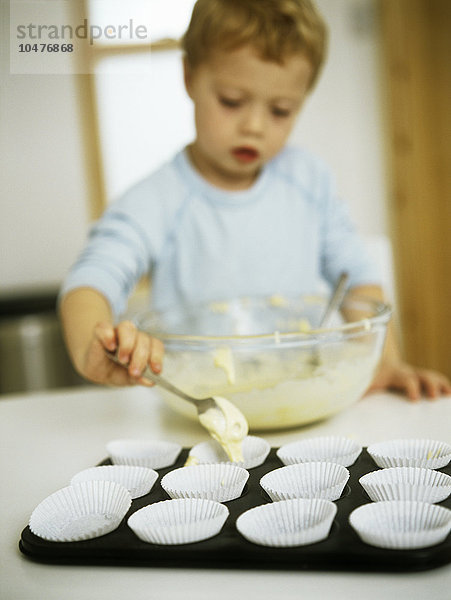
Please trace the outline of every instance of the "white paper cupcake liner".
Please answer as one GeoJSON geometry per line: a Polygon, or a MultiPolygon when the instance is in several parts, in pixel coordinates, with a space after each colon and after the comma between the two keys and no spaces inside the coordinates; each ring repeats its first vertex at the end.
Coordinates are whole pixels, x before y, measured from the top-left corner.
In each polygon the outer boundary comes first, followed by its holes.
{"type": "Polygon", "coordinates": [[[242,446],[244,461],[239,463],[231,463],[225,451],[219,443],[215,440],[209,440],[195,445],[190,451],[189,458],[195,460],[197,464],[209,464],[228,463],[237,465],[247,469],[252,469],[264,463],[270,451],[270,445],[267,441],[260,437],[254,436],[247,436],[243,441],[242,446]]]}
{"type": "Polygon", "coordinates": [[[228,508],[217,502],[204,499],[187,498],[162,501],[146,506],[130,516],[127,522],[129,526],[140,539],[149,543],[171,545],[191,543],[207,539],[219,533],[223,526],[229,514],[228,508]]]}
{"type": "Polygon", "coordinates": [[[226,502],[234,499],[240,496],[249,477],[248,471],[232,464],[205,464],[201,465],[183,467],[174,470],[165,475],[161,481],[161,485],[171,498],[201,498],[213,500],[220,502],[226,502]]]}
{"type": "Polygon", "coordinates": [[[107,445],[107,451],[111,459],[114,464],[124,465],[141,466],[153,469],[161,469],[173,465],[180,453],[182,449],[181,445],[177,443],[159,440],[120,439],[111,441],[107,445]]]}
{"type": "Polygon", "coordinates": [[[349,522],[363,542],[377,547],[395,549],[412,549],[429,547],[440,543],[445,540],[451,529],[451,510],[434,504],[409,501],[385,501],[362,505],[350,513],[349,522]]]}
{"type": "Polygon", "coordinates": [[[435,503],[445,500],[451,493],[451,476],[431,469],[413,467],[393,467],[368,473],[358,480],[372,501],[406,500],[435,503]]]}
{"type": "Polygon", "coordinates": [[[144,467],[125,465],[106,465],[86,469],[76,474],[71,480],[71,485],[84,481],[90,481],[94,480],[103,481],[113,481],[122,485],[130,492],[132,499],[136,499],[149,493],[158,478],[158,473],[152,469],[144,467]]]}
{"type": "Polygon", "coordinates": [[[258,506],[247,511],[238,517],[236,524],[237,529],[244,538],[255,544],[273,547],[286,547],[306,545],[318,542],[328,537],[333,520],[337,511],[336,505],[328,500],[318,499],[293,499],[265,505],[258,506]]]}
{"type": "Polygon", "coordinates": [[[36,535],[46,540],[62,542],[69,542],[85,540],[105,535],[118,527],[131,505],[131,496],[127,489],[121,485],[112,481],[86,481],[62,489],[54,493],[41,502],[32,513],[29,523],[30,530],[36,535]]]}
{"type": "Polygon", "coordinates": [[[280,501],[297,498],[319,498],[333,501],[338,499],[341,495],[350,475],[349,471],[341,465],[335,463],[314,462],[310,463],[295,464],[282,467],[272,471],[263,476],[260,481],[261,486],[273,501],[280,501]]]}
{"type": "Polygon", "coordinates": [[[440,469],[447,465],[451,459],[451,446],[444,442],[434,440],[420,439],[399,439],[375,443],[368,447],[368,452],[378,466],[382,468],[397,467],[417,467],[433,469],[440,469]]]}
{"type": "Polygon", "coordinates": [[[333,462],[341,465],[347,467],[354,463],[362,451],[362,446],[353,440],[346,438],[330,436],[325,436],[296,441],[282,446],[277,450],[277,455],[285,465],[309,462],[333,462]]]}

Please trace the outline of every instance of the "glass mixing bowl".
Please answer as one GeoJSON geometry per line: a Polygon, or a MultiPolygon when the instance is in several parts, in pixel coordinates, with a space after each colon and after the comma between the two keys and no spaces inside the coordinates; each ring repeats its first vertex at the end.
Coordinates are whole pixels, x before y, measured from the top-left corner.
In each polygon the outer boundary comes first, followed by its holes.
{"type": "MultiPolygon", "coordinates": [[[[387,326],[391,313],[390,307],[382,302],[362,297],[345,298],[341,308],[347,322],[338,314],[328,329],[316,329],[329,299],[322,296],[287,297],[273,296],[264,298],[244,298],[163,312],[150,312],[136,317],[138,327],[163,341],[165,348],[163,375],[183,391],[200,398],[215,395],[226,397],[242,411],[252,430],[280,429],[310,423],[338,412],[358,400],[370,384],[382,353],[387,326]]],[[[161,396],[175,411],[197,420],[197,412],[193,406],[170,393],[160,389],[161,396]]]]}

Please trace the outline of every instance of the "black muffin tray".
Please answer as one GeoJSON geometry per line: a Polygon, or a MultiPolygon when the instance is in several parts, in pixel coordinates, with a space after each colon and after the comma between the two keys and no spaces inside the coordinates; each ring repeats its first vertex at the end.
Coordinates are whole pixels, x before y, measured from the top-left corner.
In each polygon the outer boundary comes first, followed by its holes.
{"type": "MultiPolygon", "coordinates": [[[[149,504],[170,498],[160,485],[161,477],[171,470],[184,465],[189,449],[183,449],[175,464],[168,468],[158,470],[160,476],[150,493],[133,501],[130,509],[118,529],[104,536],[80,542],[49,542],[33,534],[28,527],[23,530],[19,544],[20,551],[34,561],[55,564],[93,565],[125,565],[149,567],[213,568],[291,570],[363,571],[389,572],[416,571],[435,568],[451,562],[451,534],[442,543],[428,548],[409,550],[392,550],[376,548],[362,542],[348,523],[349,514],[357,507],[371,501],[358,481],[361,476],[378,468],[365,449],[354,464],[349,467],[350,477],[341,497],[336,502],[338,510],[327,539],[311,545],[288,548],[273,548],[260,546],[247,541],[237,531],[235,523],[240,514],[252,507],[270,502],[269,498],[260,486],[259,481],[264,474],[282,465],[273,448],[263,465],[250,470],[250,476],[240,498],[225,503],[230,513],[220,533],[210,539],[194,543],[170,546],[145,543],[139,539],[127,525],[127,519],[135,511],[149,504]]],[[[439,505],[451,508],[451,496],[439,505]]],[[[451,464],[440,470],[451,475],[451,464]]],[[[108,458],[100,464],[111,464],[108,458]]]]}

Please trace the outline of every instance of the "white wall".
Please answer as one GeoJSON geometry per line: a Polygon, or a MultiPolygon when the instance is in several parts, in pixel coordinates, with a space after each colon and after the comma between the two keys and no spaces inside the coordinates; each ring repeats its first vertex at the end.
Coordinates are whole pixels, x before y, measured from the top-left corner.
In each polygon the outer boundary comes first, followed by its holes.
{"type": "Polygon", "coordinates": [[[1,13],[0,92],[0,192],[1,206],[0,229],[0,294],[4,296],[17,291],[58,286],[68,267],[75,257],[83,243],[87,218],[87,200],[80,129],[80,116],[77,110],[76,80],[72,77],[53,75],[9,75],[9,3],[1,1],[0,6],[1,13]]]}
{"type": "MultiPolygon", "coordinates": [[[[1,206],[0,229],[0,296],[19,289],[58,285],[83,243],[88,224],[85,178],[75,76],[54,76],[8,75],[8,2],[2,2],[0,119],[0,190],[1,206]]],[[[340,192],[349,201],[354,219],[364,233],[376,234],[385,232],[384,206],[385,188],[384,177],[378,71],[378,33],[375,24],[364,20],[375,0],[316,0],[331,28],[331,49],[328,63],[318,86],[305,108],[293,135],[293,142],[305,144],[325,159],[335,172],[340,192]]]]}
{"type": "Polygon", "coordinates": [[[304,144],[324,159],[333,170],[340,193],[350,206],[351,212],[361,231],[366,234],[381,234],[386,231],[385,212],[386,187],[383,154],[383,127],[381,110],[380,55],[380,43],[375,0],[315,0],[329,26],[330,40],[328,59],[318,84],[305,106],[292,136],[293,142],[304,144]]]}

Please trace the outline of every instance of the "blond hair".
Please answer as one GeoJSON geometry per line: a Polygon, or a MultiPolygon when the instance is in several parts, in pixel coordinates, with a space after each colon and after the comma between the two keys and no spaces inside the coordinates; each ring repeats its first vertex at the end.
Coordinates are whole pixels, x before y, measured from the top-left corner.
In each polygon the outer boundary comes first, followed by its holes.
{"type": "Polygon", "coordinates": [[[263,59],[283,63],[284,59],[296,53],[303,54],[312,64],[312,76],[309,88],[313,86],[317,79],[326,54],[327,40],[327,28],[322,18],[316,10],[311,0],[197,0],[193,10],[190,23],[181,43],[189,66],[194,68],[206,60],[214,50],[232,50],[248,44],[254,46],[263,59]]]}

